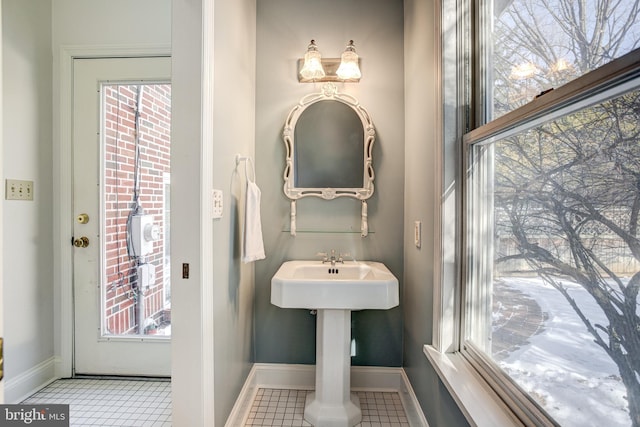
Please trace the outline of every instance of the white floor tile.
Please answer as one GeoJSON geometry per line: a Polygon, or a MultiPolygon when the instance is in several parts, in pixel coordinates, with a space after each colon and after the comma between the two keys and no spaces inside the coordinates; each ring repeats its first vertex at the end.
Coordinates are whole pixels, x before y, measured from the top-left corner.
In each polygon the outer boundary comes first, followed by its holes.
{"type": "Polygon", "coordinates": [[[141,427],[145,426],[164,427],[171,427],[171,382],[165,381],[121,380],[73,379],[63,379],[54,382],[22,402],[26,404],[44,404],[61,403],[70,405],[70,426],[118,426],[141,427]]]}
{"type": "MultiPolygon", "coordinates": [[[[305,398],[308,392],[304,390],[259,389],[249,411],[245,426],[294,426],[299,427],[312,425],[303,420],[305,398]]],[[[363,419],[357,427],[388,426],[408,427],[409,423],[397,392],[356,392],[360,400],[363,419]]]]}

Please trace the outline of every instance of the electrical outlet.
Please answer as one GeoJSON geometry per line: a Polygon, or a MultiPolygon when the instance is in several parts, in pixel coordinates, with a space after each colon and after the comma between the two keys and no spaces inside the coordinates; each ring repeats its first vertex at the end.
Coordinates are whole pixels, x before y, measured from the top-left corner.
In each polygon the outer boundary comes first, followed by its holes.
{"type": "Polygon", "coordinates": [[[223,194],[222,190],[214,189],[212,191],[212,219],[218,219],[222,218],[223,214],[223,194]]]}
{"type": "Polygon", "coordinates": [[[6,179],[5,196],[6,200],[33,200],[33,181],[22,180],[6,179]]]}

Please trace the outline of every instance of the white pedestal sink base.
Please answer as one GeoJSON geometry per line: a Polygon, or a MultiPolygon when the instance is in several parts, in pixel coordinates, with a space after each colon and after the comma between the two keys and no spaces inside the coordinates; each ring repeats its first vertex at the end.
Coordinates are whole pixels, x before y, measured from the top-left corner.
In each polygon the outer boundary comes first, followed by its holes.
{"type": "Polygon", "coordinates": [[[307,398],[307,402],[304,414],[305,419],[316,427],[351,427],[360,422],[362,417],[358,399],[350,394],[350,352],[351,330],[351,310],[339,309],[319,309],[317,313],[316,350],[316,371],[315,392],[307,398]]]}
{"type": "Polygon", "coordinates": [[[344,404],[335,405],[323,404],[317,400],[314,393],[309,393],[306,399],[304,419],[316,427],[336,427],[353,426],[361,422],[362,417],[361,412],[359,399],[356,394],[351,394],[351,400],[344,404]]]}
{"type": "Polygon", "coordinates": [[[316,427],[351,427],[359,423],[362,418],[358,400],[352,397],[350,391],[351,310],[382,309],[391,309],[399,304],[398,280],[383,263],[369,261],[349,261],[332,266],[316,261],[284,261],[271,280],[271,303],[279,307],[317,310],[316,353],[316,370],[315,393],[308,398],[305,410],[305,419],[316,427]]]}

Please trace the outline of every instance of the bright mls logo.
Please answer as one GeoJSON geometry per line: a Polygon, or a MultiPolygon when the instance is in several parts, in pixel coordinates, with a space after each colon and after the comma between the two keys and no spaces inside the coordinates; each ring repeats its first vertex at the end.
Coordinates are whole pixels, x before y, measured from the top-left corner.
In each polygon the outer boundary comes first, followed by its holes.
{"type": "Polygon", "coordinates": [[[54,405],[0,405],[0,427],[19,426],[59,427],[69,427],[69,405],[59,404],[54,405]]]}

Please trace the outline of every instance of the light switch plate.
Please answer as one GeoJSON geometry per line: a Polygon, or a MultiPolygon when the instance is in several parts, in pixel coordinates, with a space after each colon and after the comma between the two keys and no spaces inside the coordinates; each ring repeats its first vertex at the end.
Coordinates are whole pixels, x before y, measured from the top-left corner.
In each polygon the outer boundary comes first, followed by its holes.
{"type": "Polygon", "coordinates": [[[33,201],[33,181],[23,180],[6,179],[5,196],[6,200],[26,200],[33,201]]]}
{"type": "Polygon", "coordinates": [[[415,245],[417,248],[421,248],[421,230],[422,226],[421,221],[415,221],[414,224],[414,241],[415,245]]]}
{"type": "Polygon", "coordinates": [[[218,219],[222,218],[223,214],[223,194],[222,190],[216,189],[212,189],[212,219],[218,219]]]}

